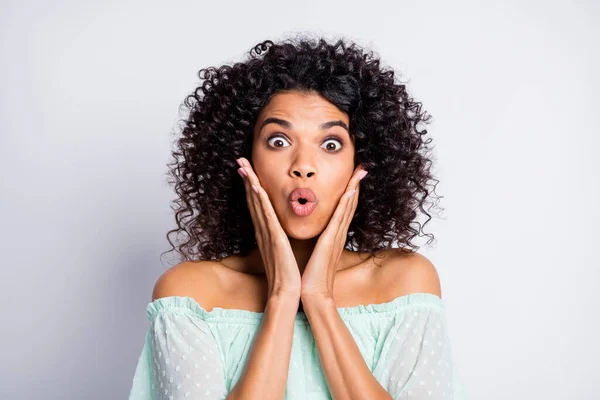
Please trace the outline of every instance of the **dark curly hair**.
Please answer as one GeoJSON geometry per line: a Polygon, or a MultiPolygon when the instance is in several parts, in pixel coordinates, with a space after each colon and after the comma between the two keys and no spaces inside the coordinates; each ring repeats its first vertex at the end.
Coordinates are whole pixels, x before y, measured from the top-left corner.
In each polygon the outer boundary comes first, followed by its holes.
{"type": "MultiPolygon", "coordinates": [[[[395,82],[394,71],[382,68],[379,60],[353,43],[349,44],[342,38],[332,45],[322,38],[314,39],[300,37],[285,39],[278,43],[268,40],[258,44],[249,51],[246,62],[201,69],[198,73],[201,83],[183,102],[187,111],[173,154],[174,161],[169,163],[169,175],[178,197],[171,207],[174,211],[178,228],[166,233],[172,250],[176,247],[169,237],[173,233],[185,233],[185,239],[177,248],[183,260],[218,260],[237,253],[244,255],[257,246],[252,218],[247,206],[245,188],[237,172],[236,158],[245,157],[251,162],[252,131],[259,112],[275,93],[292,90],[311,93],[318,93],[349,116],[351,134],[355,140],[355,167],[361,163],[370,173],[361,183],[360,196],[356,211],[349,227],[345,247],[359,252],[375,252],[392,247],[395,241],[403,252],[414,252],[420,247],[410,243],[431,218],[425,203],[433,196],[438,182],[430,172],[432,161],[428,147],[431,139],[424,140],[427,130],[418,131],[419,122],[428,122],[431,116],[421,112],[421,103],[415,101],[408,95],[404,84],[395,82]],[[416,221],[419,210],[428,216],[423,225],[416,221]]],[[[432,234],[426,234],[429,238],[428,245],[435,238],[432,234]]]]}

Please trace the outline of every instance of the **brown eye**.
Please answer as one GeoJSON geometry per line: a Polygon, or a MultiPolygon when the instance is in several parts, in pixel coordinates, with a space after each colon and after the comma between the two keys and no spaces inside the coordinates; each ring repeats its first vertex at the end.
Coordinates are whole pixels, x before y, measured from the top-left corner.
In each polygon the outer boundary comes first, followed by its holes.
{"type": "Polygon", "coordinates": [[[336,152],[340,151],[343,144],[342,140],[332,137],[327,139],[326,138],[325,145],[326,150],[330,151],[331,152],[336,152]],[[338,142],[340,146],[338,147],[340,148],[336,148],[335,144],[329,144],[332,142],[338,142]]]}
{"type": "MultiPolygon", "coordinates": [[[[325,139],[325,148],[328,152],[332,153],[336,153],[340,151],[343,146],[344,141],[340,138],[335,136],[331,136],[325,139]],[[339,146],[337,148],[334,142],[338,142],[339,146]]],[[[282,135],[277,134],[269,137],[266,141],[269,146],[275,148],[284,148],[290,146],[285,146],[286,141],[289,145],[289,141],[282,135]]]]}
{"type": "Polygon", "coordinates": [[[287,139],[280,135],[275,135],[268,138],[267,142],[271,147],[281,148],[287,146],[283,146],[282,143],[287,142],[287,139]],[[273,145],[271,145],[271,142],[273,142],[273,145]]]}

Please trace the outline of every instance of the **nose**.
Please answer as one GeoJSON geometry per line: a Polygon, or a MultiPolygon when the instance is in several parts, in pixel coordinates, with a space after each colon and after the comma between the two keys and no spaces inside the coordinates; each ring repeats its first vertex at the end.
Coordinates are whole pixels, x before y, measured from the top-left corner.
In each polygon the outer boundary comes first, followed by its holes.
{"type": "Polygon", "coordinates": [[[292,156],[292,162],[289,168],[289,174],[296,179],[300,178],[304,179],[309,178],[315,175],[317,171],[316,164],[316,157],[312,148],[312,143],[306,143],[301,142],[292,156]]]}
{"type": "Polygon", "coordinates": [[[297,177],[307,177],[307,178],[312,176],[316,173],[311,169],[313,168],[297,168],[293,169],[293,175],[297,177]]]}

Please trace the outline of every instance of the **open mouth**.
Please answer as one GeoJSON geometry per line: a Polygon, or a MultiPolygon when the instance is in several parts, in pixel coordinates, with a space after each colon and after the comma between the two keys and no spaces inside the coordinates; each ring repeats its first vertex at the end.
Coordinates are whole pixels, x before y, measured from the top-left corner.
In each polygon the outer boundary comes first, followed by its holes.
{"type": "Polygon", "coordinates": [[[307,216],[311,214],[315,208],[318,202],[310,202],[304,198],[300,198],[289,202],[294,213],[299,216],[307,216]]]}
{"type": "Polygon", "coordinates": [[[299,216],[307,216],[311,214],[316,206],[317,202],[317,197],[311,189],[307,188],[296,188],[290,195],[289,202],[294,213],[299,216]]]}

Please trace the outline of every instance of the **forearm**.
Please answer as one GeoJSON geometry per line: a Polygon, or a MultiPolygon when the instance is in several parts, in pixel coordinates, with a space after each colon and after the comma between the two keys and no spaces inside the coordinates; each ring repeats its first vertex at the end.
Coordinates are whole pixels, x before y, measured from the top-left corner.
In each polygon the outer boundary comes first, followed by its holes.
{"type": "Polygon", "coordinates": [[[227,397],[228,400],[283,400],[287,383],[295,319],[299,304],[299,300],[291,297],[280,297],[274,296],[268,300],[261,324],[254,339],[252,347],[249,352],[246,364],[240,378],[227,397]]]}
{"type": "Polygon", "coordinates": [[[333,400],[357,400],[376,399],[387,400],[392,398],[376,379],[367,366],[353,337],[338,312],[333,299],[318,298],[320,299],[302,299],[303,306],[312,330],[320,360],[333,400]]]}

